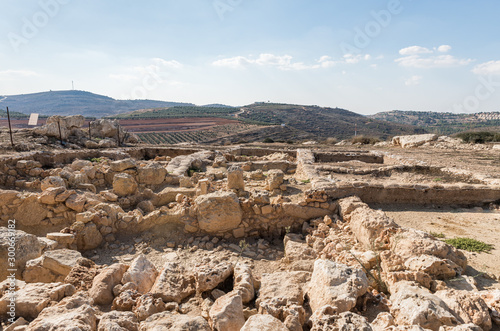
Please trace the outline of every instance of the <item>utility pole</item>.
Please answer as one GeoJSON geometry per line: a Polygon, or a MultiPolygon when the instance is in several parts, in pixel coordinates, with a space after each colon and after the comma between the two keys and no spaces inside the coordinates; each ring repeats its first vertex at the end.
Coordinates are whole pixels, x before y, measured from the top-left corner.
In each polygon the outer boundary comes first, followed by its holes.
{"type": "Polygon", "coordinates": [[[8,119],[9,129],[11,144],[12,148],[14,148],[13,138],[11,124],[9,109],[7,106],[6,108],[8,119]]]}

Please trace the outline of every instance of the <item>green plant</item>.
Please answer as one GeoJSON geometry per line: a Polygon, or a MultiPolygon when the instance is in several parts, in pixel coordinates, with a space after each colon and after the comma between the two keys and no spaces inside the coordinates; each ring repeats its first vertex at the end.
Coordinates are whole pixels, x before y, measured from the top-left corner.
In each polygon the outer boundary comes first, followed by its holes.
{"type": "Polygon", "coordinates": [[[445,238],[445,235],[443,233],[431,232],[429,233],[436,238],[445,238]]]}
{"type": "Polygon", "coordinates": [[[455,247],[459,249],[466,250],[470,252],[488,252],[492,250],[493,249],[493,245],[485,243],[481,241],[469,238],[458,237],[456,238],[450,239],[446,239],[445,241],[446,243],[455,247]]]}
{"type": "Polygon", "coordinates": [[[245,239],[241,240],[240,240],[239,244],[240,250],[240,257],[242,254],[248,247],[249,246],[245,239]]]}
{"type": "Polygon", "coordinates": [[[285,226],[285,235],[289,234],[291,230],[291,226],[287,226],[286,228],[285,226]]]}
{"type": "Polygon", "coordinates": [[[500,142],[500,133],[494,132],[480,131],[478,132],[465,132],[457,134],[456,136],[461,139],[466,143],[481,144],[488,142],[500,142]]]}
{"type": "Polygon", "coordinates": [[[196,173],[201,172],[201,169],[198,168],[194,166],[191,166],[188,170],[188,176],[191,177],[196,173]]]}
{"type": "Polygon", "coordinates": [[[99,163],[103,161],[103,158],[97,157],[99,158],[89,158],[88,160],[91,162],[95,163],[99,163]]]}
{"type": "Polygon", "coordinates": [[[438,182],[443,181],[443,179],[441,178],[434,178],[433,181],[438,182]]]}
{"type": "Polygon", "coordinates": [[[372,145],[376,143],[380,142],[380,139],[373,137],[366,137],[362,135],[351,138],[351,142],[354,144],[359,143],[366,145],[370,144],[372,145]]]}
{"type": "Polygon", "coordinates": [[[274,140],[268,137],[269,138],[265,138],[263,141],[263,143],[274,143],[274,140]]]}
{"type": "Polygon", "coordinates": [[[305,179],[307,180],[301,180],[302,183],[307,184],[311,182],[311,180],[309,179],[305,179]]]}

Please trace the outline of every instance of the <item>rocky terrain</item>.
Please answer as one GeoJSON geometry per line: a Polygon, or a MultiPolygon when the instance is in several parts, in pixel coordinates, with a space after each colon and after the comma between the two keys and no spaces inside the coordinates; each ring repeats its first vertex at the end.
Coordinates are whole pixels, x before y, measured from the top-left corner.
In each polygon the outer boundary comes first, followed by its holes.
{"type": "Polygon", "coordinates": [[[499,250],[497,246],[500,193],[499,150],[489,146],[478,150],[454,140],[433,135],[396,137],[391,144],[382,144],[369,149],[361,145],[333,146],[233,146],[138,146],[114,122],[104,120],[90,130],[92,137],[87,137],[78,118],[55,118],[34,132],[23,131],[24,152],[13,152],[5,142],[0,160],[0,282],[0,312],[3,330],[416,330],[499,330],[500,322],[499,250]],[[493,245],[491,253],[470,254],[446,243],[431,231],[441,230],[447,237],[462,234],[452,225],[460,215],[474,215],[475,220],[465,234],[493,245]],[[481,221],[487,217],[492,234],[484,235],[481,221]],[[58,142],[59,125],[63,123],[64,143],[58,142]],[[447,218],[437,212],[438,208],[454,215],[447,218]],[[472,165],[477,154],[486,156],[472,165]]]}

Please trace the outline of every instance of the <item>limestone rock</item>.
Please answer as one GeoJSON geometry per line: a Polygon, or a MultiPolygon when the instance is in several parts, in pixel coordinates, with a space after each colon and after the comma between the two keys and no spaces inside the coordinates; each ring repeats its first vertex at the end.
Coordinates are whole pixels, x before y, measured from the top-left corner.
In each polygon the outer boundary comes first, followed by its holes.
{"type": "Polygon", "coordinates": [[[483,291],[479,293],[491,311],[491,316],[492,320],[496,325],[500,325],[500,289],[495,289],[497,290],[483,291]]]}
{"type": "Polygon", "coordinates": [[[303,306],[305,293],[304,289],[311,276],[311,272],[295,271],[293,272],[287,272],[265,273],[262,275],[261,284],[256,302],[256,306],[260,314],[269,314],[283,321],[290,315],[298,315],[302,325],[305,321],[305,312],[303,306]]]}
{"type": "Polygon", "coordinates": [[[198,211],[197,215],[200,229],[209,233],[214,233],[227,231],[235,229],[240,225],[242,218],[242,212],[238,198],[233,192],[216,192],[196,197],[195,203],[198,211]]]}
{"type": "Polygon", "coordinates": [[[41,221],[45,219],[48,214],[48,210],[39,202],[36,194],[33,194],[24,199],[21,205],[18,207],[16,212],[12,217],[21,225],[27,227],[31,226],[35,227],[40,225],[41,221]]]}
{"type": "Polygon", "coordinates": [[[113,311],[106,313],[101,316],[97,331],[138,331],[139,324],[137,318],[135,314],[131,312],[124,312],[113,311]]]}
{"type": "Polygon", "coordinates": [[[245,304],[249,302],[254,298],[255,294],[255,290],[254,285],[255,281],[252,274],[251,268],[246,264],[241,263],[237,263],[234,269],[234,291],[239,294],[242,298],[242,302],[245,304]]]}
{"type": "Polygon", "coordinates": [[[433,134],[422,134],[420,135],[413,135],[399,136],[393,137],[392,142],[393,145],[402,147],[403,148],[408,148],[417,147],[422,145],[428,142],[431,142],[437,140],[438,136],[439,135],[433,134]]]}
{"type": "Polygon", "coordinates": [[[141,296],[137,299],[136,304],[134,311],[140,322],[141,321],[145,320],[149,317],[155,314],[163,312],[166,310],[165,304],[161,298],[156,298],[151,294],[146,294],[141,296]]]}
{"type": "Polygon", "coordinates": [[[47,251],[40,257],[34,260],[31,260],[27,262],[25,271],[23,273],[24,280],[29,283],[42,282],[46,283],[57,282],[62,282],[76,264],[78,260],[82,257],[81,253],[77,251],[66,249],[59,249],[57,250],[47,251]]]}
{"type": "Polygon", "coordinates": [[[61,124],[61,128],[70,130],[71,129],[75,128],[79,128],[83,126],[85,122],[85,120],[84,116],[80,115],[65,116],[61,116],[55,115],[56,116],[51,116],[47,119],[46,124],[57,123],[61,124]]]}
{"type": "Polygon", "coordinates": [[[271,169],[268,173],[266,180],[266,187],[269,191],[273,191],[275,189],[279,189],[282,184],[283,184],[284,180],[284,174],[282,170],[275,169],[271,169]]]}
{"type": "Polygon", "coordinates": [[[128,270],[123,276],[122,281],[123,284],[130,282],[135,283],[137,286],[138,292],[143,294],[148,292],[153,286],[158,275],[158,272],[155,266],[142,254],[133,260],[128,270]]]}
{"type": "Polygon", "coordinates": [[[120,139],[123,139],[125,136],[125,134],[118,124],[117,120],[99,119],[91,122],[91,133],[92,137],[107,138],[113,138],[118,136],[118,132],[120,132],[120,139]]]}
{"type": "Polygon", "coordinates": [[[437,331],[442,326],[457,326],[459,322],[446,305],[440,298],[432,294],[426,289],[412,285],[413,284],[403,281],[398,283],[390,289],[392,294],[391,299],[392,303],[391,312],[395,319],[396,325],[417,325],[423,328],[437,331]]]}
{"type": "MultiPolygon", "coordinates": [[[[0,227],[0,265],[2,266],[0,269],[0,281],[5,280],[10,273],[7,269],[17,269],[16,274],[16,278],[20,279],[25,268],[26,262],[41,256],[41,246],[36,236],[32,235],[20,230],[9,229],[5,227],[0,227]],[[9,247],[11,252],[13,247],[15,248],[15,261],[9,260],[9,247]]],[[[9,221],[8,224],[14,224],[9,221]]]]}
{"type": "Polygon", "coordinates": [[[160,273],[150,292],[152,294],[156,297],[160,297],[165,302],[176,302],[180,304],[182,300],[196,292],[195,283],[195,278],[191,275],[186,275],[182,267],[177,263],[167,262],[160,273]]]}
{"type": "Polygon", "coordinates": [[[104,269],[94,278],[91,289],[89,291],[89,295],[93,300],[95,304],[100,305],[104,305],[112,303],[113,299],[113,288],[118,284],[119,284],[124,274],[128,268],[126,265],[119,263],[110,266],[104,269]]]}
{"type": "Polygon", "coordinates": [[[58,176],[50,176],[46,178],[41,182],[41,190],[44,191],[49,188],[52,187],[61,187],[66,188],[66,185],[65,180],[58,176]]]}
{"type": "Polygon", "coordinates": [[[316,258],[316,253],[305,241],[302,236],[297,234],[290,233],[284,236],[285,254],[286,258],[288,262],[292,264],[290,268],[292,270],[302,270],[312,272],[313,268],[314,261],[316,258]]]}
{"type": "Polygon", "coordinates": [[[345,312],[338,314],[336,312],[336,307],[329,306],[327,305],[317,310],[310,318],[311,330],[312,331],[343,330],[348,331],[372,331],[372,328],[368,322],[363,316],[350,312],[345,312]]]}
{"type": "Polygon", "coordinates": [[[228,190],[239,190],[243,191],[245,189],[245,185],[244,181],[243,170],[239,167],[233,166],[228,169],[227,178],[228,178],[227,187],[228,190]]]}
{"type": "MultiPolygon", "coordinates": [[[[43,309],[47,307],[52,301],[61,301],[64,297],[73,295],[76,290],[72,285],[60,283],[53,283],[49,284],[39,283],[30,283],[16,292],[16,315],[21,316],[27,319],[33,319],[37,317],[43,309]]],[[[9,296],[5,296],[0,299],[0,315],[5,315],[8,309],[7,305],[10,303],[9,296]]]]}
{"type": "Polygon", "coordinates": [[[40,196],[39,195],[38,201],[44,204],[54,205],[58,203],[56,200],[56,197],[67,190],[63,187],[50,187],[45,190],[44,190],[40,196]]]}
{"type": "Polygon", "coordinates": [[[234,270],[234,266],[230,263],[226,262],[223,262],[215,266],[211,265],[203,265],[195,269],[194,274],[196,282],[196,288],[197,292],[201,293],[213,289],[232,275],[234,270]]]}
{"type": "Polygon", "coordinates": [[[168,312],[163,312],[151,316],[140,324],[140,331],[161,330],[171,330],[194,331],[212,331],[207,321],[203,317],[199,316],[191,316],[187,315],[175,314],[168,312]]]}
{"type": "Polygon", "coordinates": [[[120,174],[115,174],[113,181],[113,193],[114,193],[120,197],[124,197],[136,193],[138,185],[134,178],[130,175],[125,173],[118,173],[120,174]]]}
{"type": "Polygon", "coordinates": [[[452,278],[461,273],[462,269],[452,261],[440,259],[440,258],[430,255],[419,255],[411,258],[405,261],[405,267],[410,270],[418,272],[420,271],[429,274],[432,278],[439,279],[447,279],[452,278]]]}
{"type": "Polygon", "coordinates": [[[44,309],[40,315],[29,325],[29,331],[64,331],[68,330],[91,331],[95,331],[97,327],[97,323],[96,312],[91,306],[87,298],[85,298],[83,294],[63,299],[58,305],[44,309]]]}
{"type": "Polygon", "coordinates": [[[74,171],[79,171],[86,167],[92,167],[92,162],[88,160],[87,160],[76,159],[72,162],[71,167],[74,171]]]}
{"type": "Polygon", "coordinates": [[[167,172],[166,168],[161,165],[161,164],[156,162],[152,162],[144,167],[138,167],[138,181],[140,184],[153,185],[158,185],[164,182],[167,172]]]}
{"type": "Polygon", "coordinates": [[[318,259],[314,265],[314,270],[308,288],[307,294],[310,300],[310,306],[314,312],[327,304],[337,308],[337,314],[351,310],[356,305],[356,301],[358,297],[366,293],[368,286],[368,280],[365,274],[362,270],[353,268],[328,260],[324,260],[318,259]]]}
{"type": "Polygon", "coordinates": [[[446,290],[444,291],[438,291],[434,294],[441,299],[447,305],[457,318],[458,318],[464,323],[471,323],[479,326],[484,330],[490,330],[492,327],[492,323],[488,308],[488,307],[484,301],[477,292],[467,291],[446,290]]]}
{"type": "Polygon", "coordinates": [[[234,293],[229,293],[217,299],[211,308],[209,313],[210,319],[210,324],[214,330],[239,331],[245,323],[242,300],[241,296],[234,293]]]}
{"type": "Polygon", "coordinates": [[[289,331],[289,329],[278,319],[270,315],[256,314],[247,319],[244,325],[241,329],[241,331],[289,331]]]}
{"type": "Polygon", "coordinates": [[[84,225],[82,222],[75,222],[71,227],[72,230],[75,231],[76,241],[78,249],[83,251],[97,248],[103,242],[103,238],[97,227],[94,223],[90,222],[84,225]]]}

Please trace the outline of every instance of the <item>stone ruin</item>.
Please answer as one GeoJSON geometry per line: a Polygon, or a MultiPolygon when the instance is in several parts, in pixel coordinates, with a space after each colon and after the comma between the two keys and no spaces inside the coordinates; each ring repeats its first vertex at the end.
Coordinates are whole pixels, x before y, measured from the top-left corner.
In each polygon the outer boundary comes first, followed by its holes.
{"type": "Polygon", "coordinates": [[[6,330],[288,330],[489,330],[500,325],[500,290],[481,290],[473,277],[463,275],[468,261],[462,252],[425,232],[400,227],[382,211],[372,209],[367,203],[464,205],[475,206],[499,202],[500,182],[455,169],[429,167],[419,162],[375,152],[323,152],[306,149],[280,150],[257,148],[137,148],[44,152],[30,152],[0,158],[0,257],[2,266],[11,265],[16,281],[7,268],[0,269],[0,313],[6,330]],[[397,183],[398,175],[406,172],[431,173],[446,177],[449,183],[397,183]],[[13,236],[15,240],[15,263],[8,259],[13,236]],[[397,182],[387,181],[386,174],[393,174],[397,182]],[[13,289],[16,293],[14,310],[11,304],[13,289]]]}

